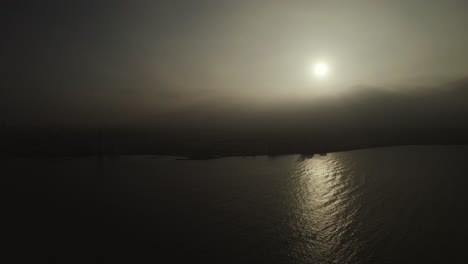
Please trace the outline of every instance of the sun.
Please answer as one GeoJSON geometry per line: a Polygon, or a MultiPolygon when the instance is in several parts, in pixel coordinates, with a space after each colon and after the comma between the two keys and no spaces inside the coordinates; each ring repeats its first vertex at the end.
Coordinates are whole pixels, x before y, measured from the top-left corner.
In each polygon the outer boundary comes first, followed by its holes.
{"type": "Polygon", "coordinates": [[[322,78],[326,77],[329,73],[329,67],[327,63],[321,62],[319,63],[314,64],[313,68],[313,72],[316,77],[318,78],[322,78]]]}

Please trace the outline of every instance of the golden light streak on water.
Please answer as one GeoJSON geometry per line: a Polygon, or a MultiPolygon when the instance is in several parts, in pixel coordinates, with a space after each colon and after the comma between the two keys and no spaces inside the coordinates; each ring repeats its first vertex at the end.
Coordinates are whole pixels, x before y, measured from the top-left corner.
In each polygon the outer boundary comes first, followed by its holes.
{"type": "Polygon", "coordinates": [[[309,259],[321,259],[327,262],[336,262],[345,263],[351,260],[357,245],[351,245],[348,239],[352,231],[350,227],[354,225],[356,212],[359,208],[355,190],[361,186],[349,173],[352,166],[346,162],[345,157],[339,153],[332,153],[325,156],[315,156],[311,159],[306,160],[297,163],[291,175],[294,194],[291,202],[295,212],[291,222],[291,226],[301,243],[294,245],[297,259],[302,259],[305,263],[309,259]],[[338,253],[346,250],[349,252],[338,253]],[[340,256],[341,260],[335,257],[340,256]]]}

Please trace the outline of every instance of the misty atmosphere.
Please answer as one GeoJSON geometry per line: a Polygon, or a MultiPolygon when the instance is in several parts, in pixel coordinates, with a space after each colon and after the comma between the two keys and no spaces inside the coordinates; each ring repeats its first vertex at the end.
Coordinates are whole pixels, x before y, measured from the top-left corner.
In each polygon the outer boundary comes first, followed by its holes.
{"type": "Polygon", "coordinates": [[[356,87],[353,91],[332,96],[325,96],[310,103],[299,99],[281,104],[271,104],[253,107],[243,106],[204,104],[186,113],[169,113],[150,119],[139,119],[137,123],[116,124],[109,120],[103,120],[94,124],[33,124],[4,123],[2,137],[4,154],[17,155],[95,155],[99,153],[107,155],[139,154],[195,156],[200,153],[204,155],[215,156],[314,153],[393,145],[438,144],[467,144],[468,126],[466,119],[468,112],[466,101],[468,94],[468,80],[464,79],[454,82],[441,84],[434,87],[414,88],[403,91],[388,88],[356,87]]]}
{"type": "Polygon", "coordinates": [[[221,155],[314,152],[403,144],[466,143],[466,107],[468,54],[466,47],[468,40],[464,33],[464,1],[433,2],[417,1],[399,1],[376,3],[369,1],[299,1],[289,4],[282,1],[195,2],[141,1],[137,3],[96,1],[89,3],[59,3],[40,4],[33,1],[21,1],[5,5],[3,10],[4,40],[4,69],[8,74],[2,79],[1,109],[2,143],[5,154],[94,154],[101,140],[108,142],[104,151],[125,154],[193,154],[200,151],[221,155]],[[330,75],[316,81],[309,70],[315,59],[330,61],[330,75]]]}
{"type": "Polygon", "coordinates": [[[382,1],[360,0],[236,0],[145,0],[43,1],[23,0],[5,2],[0,10],[2,33],[0,95],[0,172],[7,181],[7,249],[15,263],[35,262],[58,263],[324,263],[463,263],[465,238],[468,233],[467,194],[468,148],[468,67],[467,0],[402,0],[382,1]]]}

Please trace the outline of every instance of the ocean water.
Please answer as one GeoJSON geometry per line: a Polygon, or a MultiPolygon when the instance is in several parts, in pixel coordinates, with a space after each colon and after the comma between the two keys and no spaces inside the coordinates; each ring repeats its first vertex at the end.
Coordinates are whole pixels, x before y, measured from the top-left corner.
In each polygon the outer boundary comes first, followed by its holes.
{"type": "Polygon", "coordinates": [[[11,158],[2,160],[7,198],[8,249],[18,263],[28,260],[67,263],[110,263],[118,261],[132,263],[466,263],[468,238],[468,146],[405,146],[353,151],[310,156],[292,155],[270,157],[266,156],[225,158],[205,161],[177,160],[167,157],[135,156],[109,159],[87,158],[38,159],[26,158],[11,158]]]}

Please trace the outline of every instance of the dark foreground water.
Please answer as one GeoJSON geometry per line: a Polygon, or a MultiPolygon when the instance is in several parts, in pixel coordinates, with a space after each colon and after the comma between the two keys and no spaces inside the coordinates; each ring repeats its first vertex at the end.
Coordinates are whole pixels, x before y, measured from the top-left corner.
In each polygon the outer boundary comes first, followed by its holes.
{"type": "Polygon", "coordinates": [[[72,263],[113,263],[117,261],[131,263],[466,263],[468,259],[468,147],[464,146],[436,147],[398,147],[316,155],[311,158],[295,155],[272,157],[244,157],[202,161],[184,161],[147,157],[122,157],[118,159],[3,159],[2,166],[7,196],[7,246],[2,249],[10,252],[16,261],[72,263]]]}

